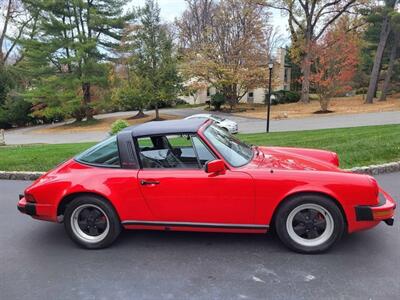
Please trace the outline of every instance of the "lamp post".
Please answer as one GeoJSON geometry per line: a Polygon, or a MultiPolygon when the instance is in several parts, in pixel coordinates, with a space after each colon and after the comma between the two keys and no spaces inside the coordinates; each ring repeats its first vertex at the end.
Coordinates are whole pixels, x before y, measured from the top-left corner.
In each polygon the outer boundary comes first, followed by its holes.
{"type": "Polygon", "coordinates": [[[267,116],[266,132],[269,133],[270,120],[270,116],[271,98],[271,93],[272,79],[272,75],[273,63],[271,60],[268,65],[269,71],[269,84],[268,91],[267,116]]]}

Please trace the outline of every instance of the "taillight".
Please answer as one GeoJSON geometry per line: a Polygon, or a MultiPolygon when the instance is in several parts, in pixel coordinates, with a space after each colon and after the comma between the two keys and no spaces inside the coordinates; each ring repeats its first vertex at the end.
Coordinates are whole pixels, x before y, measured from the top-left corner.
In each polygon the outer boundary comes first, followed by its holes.
{"type": "Polygon", "coordinates": [[[25,200],[28,202],[35,203],[36,201],[34,197],[33,196],[33,195],[26,193],[25,194],[25,200]]]}
{"type": "Polygon", "coordinates": [[[392,208],[389,209],[377,211],[374,211],[372,212],[374,220],[386,219],[392,217],[394,213],[394,209],[392,208]]]}

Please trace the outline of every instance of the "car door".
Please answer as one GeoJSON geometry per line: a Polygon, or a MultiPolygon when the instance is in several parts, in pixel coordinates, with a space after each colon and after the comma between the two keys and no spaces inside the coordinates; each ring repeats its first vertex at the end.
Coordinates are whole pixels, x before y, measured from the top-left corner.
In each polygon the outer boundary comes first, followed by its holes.
{"type": "Polygon", "coordinates": [[[251,224],[254,218],[255,196],[254,183],[251,177],[244,172],[227,170],[222,174],[212,174],[204,172],[204,165],[208,161],[216,158],[203,142],[196,136],[188,135],[184,137],[168,136],[163,138],[165,142],[155,142],[154,138],[139,141],[141,159],[143,168],[138,172],[138,178],[142,194],[149,207],[157,219],[156,221],[230,224],[251,224]],[[172,153],[176,156],[174,158],[166,157],[172,153]],[[160,149],[161,143],[163,148],[167,147],[171,149],[160,149]],[[153,140],[153,143],[148,142],[153,140]]]}

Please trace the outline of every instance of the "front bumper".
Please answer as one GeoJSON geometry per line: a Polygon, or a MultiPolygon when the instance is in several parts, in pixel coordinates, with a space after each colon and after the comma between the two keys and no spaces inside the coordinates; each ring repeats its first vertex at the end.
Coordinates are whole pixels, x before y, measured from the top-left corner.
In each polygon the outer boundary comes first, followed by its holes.
{"type": "Polygon", "coordinates": [[[379,204],[374,206],[355,206],[356,220],[359,221],[385,221],[389,225],[393,225],[394,219],[393,220],[395,210],[396,208],[396,204],[394,200],[388,194],[381,190],[379,194],[379,204]]]}
{"type": "Polygon", "coordinates": [[[239,133],[238,132],[238,127],[236,126],[234,127],[232,127],[228,128],[229,132],[233,134],[239,133]]]}
{"type": "Polygon", "coordinates": [[[17,209],[22,213],[32,216],[37,216],[36,205],[36,203],[28,202],[26,200],[23,195],[20,195],[19,197],[19,201],[17,205],[17,209]]]}

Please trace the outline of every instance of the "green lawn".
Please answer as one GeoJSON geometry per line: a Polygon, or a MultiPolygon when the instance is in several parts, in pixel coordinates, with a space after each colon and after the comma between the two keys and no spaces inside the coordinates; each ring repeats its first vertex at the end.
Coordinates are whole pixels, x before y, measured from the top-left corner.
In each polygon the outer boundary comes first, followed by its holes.
{"type": "MultiPolygon", "coordinates": [[[[294,132],[288,132],[264,134],[239,134],[238,137],[248,143],[256,145],[286,146],[327,149],[338,153],[341,161],[341,167],[346,168],[375,164],[400,160],[400,125],[386,125],[382,126],[374,126],[338,129],[334,129],[294,132]]],[[[80,143],[78,144],[40,145],[12,146],[0,147],[0,170],[14,170],[45,171],[91,146],[94,143],[80,143]]]]}

